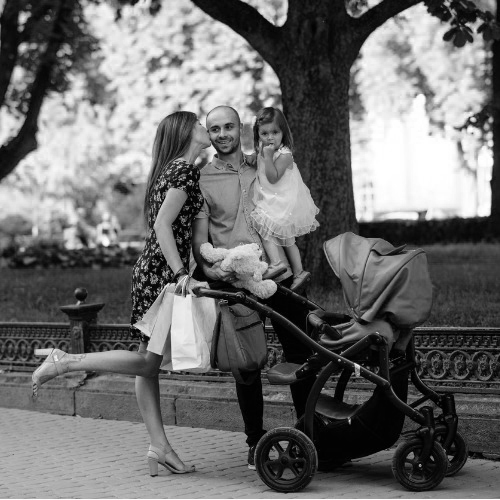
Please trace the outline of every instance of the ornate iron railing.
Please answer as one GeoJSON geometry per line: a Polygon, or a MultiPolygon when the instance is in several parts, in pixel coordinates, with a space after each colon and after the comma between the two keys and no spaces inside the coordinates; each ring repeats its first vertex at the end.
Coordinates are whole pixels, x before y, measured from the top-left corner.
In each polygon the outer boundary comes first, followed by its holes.
{"type": "MultiPolygon", "coordinates": [[[[476,392],[500,394],[500,328],[421,327],[414,330],[414,335],[419,375],[434,386],[452,386],[457,392],[476,392]]],[[[40,364],[40,359],[34,355],[35,348],[55,347],[68,351],[74,343],[74,337],[82,333],[73,318],[71,324],[63,323],[0,323],[0,370],[11,371],[31,371],[40,364]]],[[[129,335],[129,326],[124,324],[101,324],[82,321],[82,327],[86,332],[86,351],[95,352],[118,349],[137,350],[138,342],[129,335]]],[[[284,359],[281,346],[271,327],[266,327],[268,342],[268,367],[280,362],[284,359]]],[[[207,378],[229,376],[215,370],[203,376],[207,378]]]]}
{"type": "Polygon", "coordinates": [[[485,388],[500,389],[500,328],[436,328],[416,328],[415,333],[415,344],[419,369],[419,374],[425,380],[430,380],[439,385],[450,385],[473,389],[485,388]]]}

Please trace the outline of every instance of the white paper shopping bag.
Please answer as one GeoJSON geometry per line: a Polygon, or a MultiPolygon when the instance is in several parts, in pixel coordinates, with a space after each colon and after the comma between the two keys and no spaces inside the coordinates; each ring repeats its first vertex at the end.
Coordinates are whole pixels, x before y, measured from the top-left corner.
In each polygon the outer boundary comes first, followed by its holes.
{"type": "Polygon", "coordinates": [[[175,284],[167,284],[164,288],[150,308],[145,314],[142,319],[137,322],[134,326],[150,338],[147,349],[149,351],[161,355],[165,355],[170,348],[169,339],[172,316],[174,297],[175,284]]]}
{"type": "Polygon", "coordinates": [[[171,334],[171,347],[172,369],[176,371],[188,371],[202,373],[210,370],[210,349],[216,318],[216,304],[214,299],[203,297],[198,297],[189,294],[185,295],[175,295],[173,303],[171,334]]]}

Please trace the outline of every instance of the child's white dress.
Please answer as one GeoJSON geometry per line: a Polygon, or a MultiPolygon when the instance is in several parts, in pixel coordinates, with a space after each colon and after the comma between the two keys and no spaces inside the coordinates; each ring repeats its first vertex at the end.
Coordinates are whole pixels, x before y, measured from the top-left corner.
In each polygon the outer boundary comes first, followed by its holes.
{"type": "MultiPolygon", "coordinates": [[[[303,181],[297,166],[294,161],[292,168],[288,168],[277,183],[271,184],[266,177],[264,159],[258,154],[258,163],[257,176],[254,189],[253,203],[257,206],[251,213],[253,224],[256,230],[264,240],[269,240],[281,246],[292,246],[295,242],[295,237],[306,234],[316,229],[319,225],[315,217],[319,212],[311,196],[310,191],[303,181]]],[[[287,154],[293,155],[289,148],[282,146],[273,154],[273,162],[281,155],[287,154]]]]}

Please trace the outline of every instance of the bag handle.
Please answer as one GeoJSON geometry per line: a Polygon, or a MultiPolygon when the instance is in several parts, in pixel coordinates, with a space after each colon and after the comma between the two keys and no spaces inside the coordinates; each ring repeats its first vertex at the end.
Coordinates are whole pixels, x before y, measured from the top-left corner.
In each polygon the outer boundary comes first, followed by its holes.
{"type": "Polygon", "coordinates": [[[179,295],[183,295],[181,296],[186,297],[187,293],[187,288],[189,283],[190,277],[189,275],[185,275],[179,280],[175,286],[174,293],[174,294],[179,295]]]}
{"type": "MultiPolygon", "coordinates": [[[[253,382],[258,374],[258,371],[254,373],[250,373],[243,376],[239,370],[235,353],[237,348],[235,339],[237,338],[228,304],[225,300],[224,303],[220,303],[220,327],[224,324],[223,332],[226,342],[226,351],[232,374],[238,383],[248,385],[253,382]]],[[[219,336],[217,334],[217,342],[219,336]]],[[[219,327],[219,334],[221,329],[219,327]]]]}

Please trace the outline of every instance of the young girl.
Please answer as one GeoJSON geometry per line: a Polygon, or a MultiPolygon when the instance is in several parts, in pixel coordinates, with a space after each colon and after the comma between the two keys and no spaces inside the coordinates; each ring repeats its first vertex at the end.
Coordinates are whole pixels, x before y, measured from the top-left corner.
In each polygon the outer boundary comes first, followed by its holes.
{"type": "Polygon", "coordinates": [[[279,109],[267,106],[259,111],[253,128],[254,136],[254,144],[257,154],[257,178],[253,200],[256,206],[251,215],[255,228],[262,238],[264,248],[270,260],[269,275],[285,266],[280,260],[277,246],[282,246],[291,265],[294,277],[291,289],[297,291],[309,278],[311,274],[303,270],[300,254],[295,242],[295,238],[315,230],[319,225],[315,218],[319,211],[311,197],[309,189],[303,182],[299,171],[292,157],[293,141],[291,132],[285,117],[279,109]]]}

